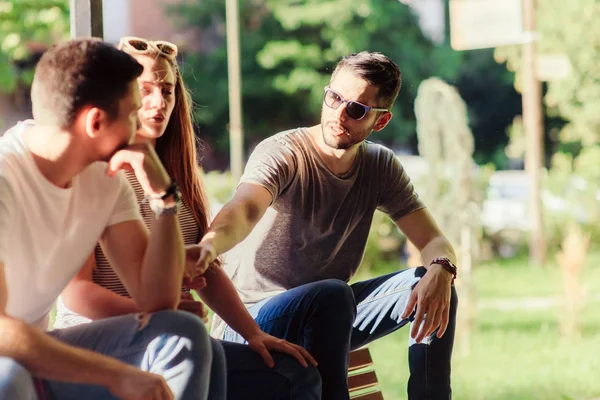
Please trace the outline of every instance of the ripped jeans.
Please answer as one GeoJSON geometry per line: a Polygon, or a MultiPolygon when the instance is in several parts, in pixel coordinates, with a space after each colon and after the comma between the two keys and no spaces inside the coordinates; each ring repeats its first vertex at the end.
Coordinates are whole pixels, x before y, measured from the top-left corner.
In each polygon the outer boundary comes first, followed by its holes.
{"type": "MultiPolygon", "coordinates": [[[[207,399],[211,369],[212,353],[210,340],[202,320],[188,313],[177,311],[160,311],[141,321],[133,314],[105,319],[69,328],[51,331],[47,333],[65,343],[95,351],[164,377],[176,399],[188,400],[207,399]]],[[[33,400],[37,398],[33,380],[27,370],[13,360],[0,357],[0,398],[5,399],[33,400]]],[[[101,399],[116,399],[105,387],[86,384],[79,384],[54,381],[44,381],[43,385],[52,398],[61,400],[80,399],[92,400],[101,399]]],[[[50,365],[54,361],[46,360],[50,365]]]]}
{"type": "MultiPolygon", "coordinates": [[[[323,388],[322,398],[330,400],[347,400],[349,396],[347,385],[348,355],[350,350],[356,349],[393,332],[412,321],[412,317],[407,320],[400,319],[412,290],[427,270],[420,266],[349,285],[343,281],[331,279],[311,283],[290,289],[281,294],[264,300],[250,307],[249,311],[263,331],[305,347],[317,360],[323,388]]],[[[449,324],[443,337],[439,339],[433,335],[420,344],[409,341],[409,369],[408,396],[410,400],[451,399],[450,371],[456,319],[457,295],[453,286],[452,292],[449,324]]],[[[223,339],[243,344],[243,338],[228,326],[223,339]]],[[[403,363],[397,359],[398,367],[403,363]]]]}

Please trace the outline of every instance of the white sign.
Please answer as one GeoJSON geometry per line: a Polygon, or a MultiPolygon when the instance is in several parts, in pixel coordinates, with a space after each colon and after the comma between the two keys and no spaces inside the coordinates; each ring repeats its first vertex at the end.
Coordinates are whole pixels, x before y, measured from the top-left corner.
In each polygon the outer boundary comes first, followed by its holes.
{"type": "Polygon", "coordinates": [[[450,19],[451,47],[456,50],[468,50],[493,47],[505,45],[520,44],[532,39],[531,35],[526,35],[523,30],[522,9],[522,0],[450,0],[450,19]]]}

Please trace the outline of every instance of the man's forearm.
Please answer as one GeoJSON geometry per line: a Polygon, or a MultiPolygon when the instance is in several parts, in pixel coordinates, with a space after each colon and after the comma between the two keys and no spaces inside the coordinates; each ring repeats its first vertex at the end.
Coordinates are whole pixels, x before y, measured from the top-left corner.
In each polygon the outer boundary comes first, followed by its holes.
{"type": "Polygon", "coordinates": [[[34,376],[45,379],[99,385],[108,387],[123,370],[131,367],[116,360],[91,351],[82,349],[67,345],[51,337],[19,320],[4,315],[0,317],[0,356],[5,356],[13,359],[22,365],[34,376]]]}
{"type": "Polygon", "coordinates": [[[144,311],[149,312],[170,308],[174,310],[179,302],[185,262],[185,253],[183,241],[177,217],[173,215],[167,215],[154,220],[151,227],[148,245],[144,258],[141,273],[141,287],[144,294],[142,299],[135,299],[144,311]]]}
{"type": "Polygon", "coordinates": [[[232,282],[223,270],[219,267],[211,266],[204,275],[206,282],[206,287],[198,292],[202,300],[231,327],[247,340],[254,334],[260,331],[258,324],[253,319],[240,299],[232,282]]]}
{"type": "Polygon", "coordinates": [[[438,236],[433,239],[422,249],[421,253],[421,257],[424,267],[428,268],[432,261],[436,258],[441,257],[445,257],[451,260],[456,265],[456,256],[454,251],[451,245],[447,239],[443,236],[438,236]]]}
{"type": "Polygon", "coordinates": [[[254,227],[262,215],[258,210],[253,210],[251,205],[244,205],[238,202],[231,201],[223,207],[223,208],[215,218],[208,231],[200,241],[204,243],[210,243],[215,249],[217,254],[222,254],[230,250],[247,237],[254,227]]]}

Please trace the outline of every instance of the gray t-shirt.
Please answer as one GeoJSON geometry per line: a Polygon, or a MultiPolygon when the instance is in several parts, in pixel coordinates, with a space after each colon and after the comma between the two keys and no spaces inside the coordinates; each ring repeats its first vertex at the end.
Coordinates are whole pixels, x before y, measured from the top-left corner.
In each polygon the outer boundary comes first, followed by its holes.
{"type": "Polygon", "coordinates": [[[379,209],[395,220],[424,207],[413,187],[408,176],[392,151],[383,146],[366,141],[360,146],[353,168],[341,177],[331,172],[323,161],[304,127],[279,133],[261,142],[252,153],[240,182],[257,184],[267,189],[272,195],[272,204],[247,238],[227,254],[225,268],[235,285],[244,303],[250,305],[294,287],[323,279],[333,278],[348,281],[357,270],[362,260],[374,212],[379,209]]]}

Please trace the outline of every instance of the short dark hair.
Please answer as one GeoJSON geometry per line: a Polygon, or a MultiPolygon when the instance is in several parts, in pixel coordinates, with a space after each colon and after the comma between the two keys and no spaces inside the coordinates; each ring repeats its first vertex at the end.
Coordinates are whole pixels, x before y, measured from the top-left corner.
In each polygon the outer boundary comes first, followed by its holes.
{"type": "Polygon", "coordinates": [[[378,92],[377,99],[381,103],[377,106],[391,109],[400,90],[402,79],[402,75],[400,69],[393,61],[383,54],[376,52],[364,52],[350,54],[342,58],[338,63],[332,74],[331,80],[343,68],[348,68],[355,74],[369,83],[378,87],[378,92]]]}
{"type": "Polygon", "coordinates": [[[142,74],[143,68],[133,57],[98,39],[90,38],[81,38],[54,45],[43,54],[36,67],[31,93],[33,114],[34,118],[40,122],[66,129],[72,127],[78,112],[87,104],[105,110],[111,119],[117,118],[119,108],[119,101],[125,94],[130,83],[142,74]]]}

